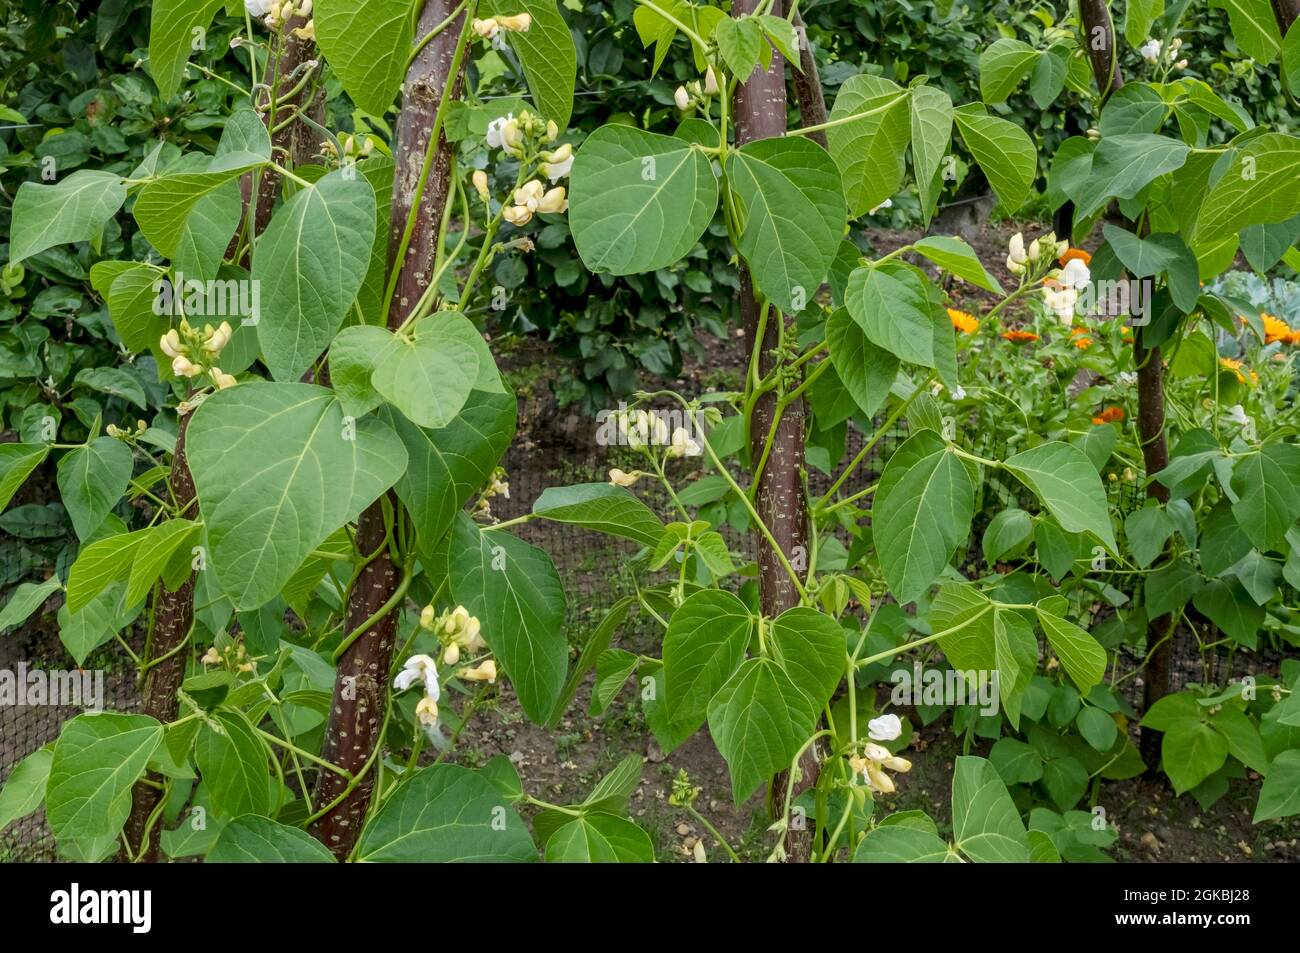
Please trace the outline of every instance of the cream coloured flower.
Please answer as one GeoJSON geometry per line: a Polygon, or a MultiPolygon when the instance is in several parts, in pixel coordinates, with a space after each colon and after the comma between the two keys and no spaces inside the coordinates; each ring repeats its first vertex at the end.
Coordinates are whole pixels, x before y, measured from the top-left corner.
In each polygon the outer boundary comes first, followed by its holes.
{"type": "Polygon", "coordinates": [[[486,203],[489,197],[488,184],[488,178],[485,170],[475,170],[472,175],[472,183],[481,200],[486,203]]]}
{"type": "Polygon", "coordinates": [[[541,199],[537,201],[536,212],[555,214],[566,212],[568,205],[565,188],[557,186],[545,192],[541,199]]]}
{"type": "Polygon", "coordinates": [[[674,459],[686,456],[699,456],[702,452],[702,447],[691,435],[685,427],[678,427],[673,431],[670,444],[667,452],[667,456],[674,459]]]}
{"type": "Polygon", "coordinates": [[[491,39],[500,31],[501,27],[495,18],[489,18],[481,19],[475,18],[470,25],[474,33],[480,37],[486,39],[491,39]]]}
{"type": "Polygon", "coordinates": [[[678,109],[684,111],[689,109],[691,105],[691,98],[684,86],[678,86],[674,93],[674,102],[678,109]]]}
{"type": "Polygon", "coordinates": [[[539,171],[549,179],[552,184],[570,173],[573,163],[573,150],[571,144],[565,143],[555,150],[550,152],[542,153],[543,162],[539,166],[539,171]]]}
{"type": "Polygon", "coordinates": [[[1008,270],[1015,274],[1020,274],[1024,272],[1028,258],[1022,233],[1017,232],[1010,240],[1008,255],[1006,262],[1008,270]]]}
{"type": "Polygon", "coordinates": [[[172,360],[172,369],[174,374],[179,377],[192,378],[197,376],[203,372],[203,365],[191,362],[188,358],[183,355],[179,355],[172,360]]]}
{"type": "Polygon", "coordinates": [[[609,472],[609,483],[615,486],[630,487],[636,484],[643,474],[638,470],[634,470],[630,472],[626,472],[618,468],[612,468],[609,472]]]}
{"type": "Polygon", "coordinates": [[[438,708],[436,700],[426,695],[420,699],[416,706],[415,713],[417,718],[421,724],[428,728],[435,726],[438,719],[438,708]]]}
{"type": "Polygon", "coordinates": [[[237,379],[232,375],[221,371],[220,367],[212,367],[210,373],[214,385],[219,391],[237,385],[237,379]]]}
{"type": "Polygon", "coordinates": [[[479,681],[491,683],[495,683],[497,676],[497,671],[495,661],[491,659],[487,659],[475,667],[462,669],[457,672],[457,676],[463,680],[470,681],[479,681]]]}
{"type": "Polygon", "coordinates": [[[539,180],[530,180],[514,191],[514,202],[519,206],[527,207],[530,212],[537,212],[539,204],[545,193],[545,185],[539,180]]]}
{"type": "Polygon", "coordinates": [[[533,215],[532,210],[523,205],[517,205],[513,206],[507,206],[502,212],[503,219],[512,224],[521,227],[529,222],[533,215]]]}
{"type": "Polygon", "coordinates": [[[488,124],[485,134],[485,142],[490,149],[502,148],[504,144],[503,135],[506,124],[515,119],[512,113],[493,120],[488,124]]]}
{"type": "Polygon", "coordinates": [[[443,653],[442,660],[443,664],[449,666],[453,666],[458,663],[460,656],[460,648],[457,643],[453,643],[447,646],[443,653]]]}
{"type": "Polygon", "coordinates": [[[497,24],[502,28],[511,32],[525,32],[529,30],[531,23],[531,15],[527,13],[522,13],[511,16],[500,16],[496,18],[497,24]]]}
{"type": "Polygon", "coordinates": [[[1154,65],[1159,62],[1161,53],[1161,44],[1159,40],[1155,39],[1150,39],[1139,48],[1138,52],[1148,64],[1154,65]]]}
{"type": "Polygon", "coordinates": [[[706,70],[703,86],[705,94],[709,96],[714,96],[718,94],[720,89],[717,76],[712,66],[708,66],[706,70]]]}
{"type": "Polygon", "coordinates": [[[161,337],[159,344],[159,348],[168,358],[175,358],[181,355],[181,344],[178,333],[176,329],[171,329],[161,337]]]}

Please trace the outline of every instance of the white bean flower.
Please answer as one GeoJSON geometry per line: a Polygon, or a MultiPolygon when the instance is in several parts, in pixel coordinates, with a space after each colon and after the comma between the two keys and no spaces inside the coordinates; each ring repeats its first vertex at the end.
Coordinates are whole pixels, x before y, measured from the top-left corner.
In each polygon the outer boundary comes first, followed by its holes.
{"type": "Polygon", "coordinates": [[[885,714],[873,719],[868,722],[868,736],[875,741],[891,741],[897,739],[902,734],[902,721],[896,714],[885,714]]]}
{"type": "Polygon", "coordinates": [[[494,149],[501,148],[504,144],[503,133],[507,122],[514,120],[513,114],[507,114],[506,116],[495,119],[490,122],[487,127],[485,137],[485,141],[489,148],[494,149]]]}
{"type": "Polygon", "coordinates": [[[435,703],[440,697],[440,689],[436,664],[433,658],[424,654],[419,654],[409,657],[394,681],[395,691],[405,691],[417,684],[423,683],[425,696],[435,703]]]}

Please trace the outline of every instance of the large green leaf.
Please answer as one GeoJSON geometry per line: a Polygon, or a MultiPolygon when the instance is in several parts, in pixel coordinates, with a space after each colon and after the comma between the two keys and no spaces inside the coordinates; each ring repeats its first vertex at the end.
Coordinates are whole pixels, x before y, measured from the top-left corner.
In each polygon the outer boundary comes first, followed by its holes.
{"type": "Polygon", "coordinates": [[[1276,133],[1266,133],[1253,137],[1235,149],[1227,167],[1205,194],[1195,219],[1194,240],[1198,247],[1203,247],[1251,226],[1284,222],[1300,212],[1300,190],[1294,186],[1300,175],[1300,138],[1276,133]]]}
{"type": "Polygon", "coordinates": [[[407,450],[409,463],[394,489],[409,511],[417,531],[417,541],[423,552],[428,553],[452,526],[457,513],[486,482],[508,447],[515,431],[516,399],[511,393],[474,390],[470,395],[458,416],[445,427],[436,430],[420,428],[395,411],[386,411],[380,414],[393,428],[407,450]]]}
{"type": "Polygon", "coordinates": [[[708,707],[708,724],[714,741],[729,766],[734,801],[737,806],[747,799],[763,781],[790,765],[800,747],[812,732],[817,713],[812,701],[793,681],[776,661],[766,658],[751,658],[743,663],[731,678],[712,698],[708,707]]]}
{"type": "Polygon", "coordinates": [[[999,103],[1005,101],[1030,72],[1041,54],[1023,41],[1001,36],[982,50],[979,56],[979,80],[981,97],[985,103],[999,103]]]}
{"type": "Polygon", "coordinates": [[[201,727],[195,742],[194,758],[208,791],[213,813],[220,817],[235,817],[245,814],[269,814],[274,806],[269,783],[269,750],[242,712],[219,711],[201,727]]]}
{"type": "Polygon", "coordinates": [[[0,832],[14,821],[24,817],[36,810],[44,800],[53,756],[52,750],[42,747],[28,755],[13,768],[0,791],[0,832]]]}
{"type": "Polygon", "coordinates": [[[532,19],[528,31],[506,34],[506,40],[518,57],[534,102],[544,118],[555,122],[561,131],[567,128],[571,116],[577,71],[577,55],[572,34],[561,13],[556,0],[484,0],[479,7],[479,16],[529,14],[532,19]]]}
{"type": "Polygon", "coordinates": [[[1128,134],[1103,137],[1093,153],[1089,176],[1075,197],[1077,203],[1076,220],[1080,220],[1100,210],[1113,198],[1133,198],[1141,189],[1160,176],[1178,169],[1185,163],[1191,148],[1179,140],[1152,134],[1128,134]]]}
{"type": "Polygon", "coordinates": [[[0,509],[6,507],[14,495],[28,477],[44,460],[49,452],[49,446],[45,444],[5,443],[0,445],[0,509]]]}
{"type": "Polygon", "coordinates": [[[547,863],[653,863],[654,849],[648,834],[630,820],[608,813],[589,813],[573,819],[556,830],[546,842],[545,858],[547,863]]]}
{"type": "Polygon", "coordinates": [[[1238,500],[1232,504],[1232,511],[1240,528],[1255,547],[1261,550],[1281,549],[1286,533],[1300,516],[1300,448],[1290,444],[1278,442],[1268,444],[1259,451],[1241,456],[1233,468],[1231,483],[1238,500]]]}
{"type": "Polygon", "coordinates": [[[402,83],[411,51],[413,29],[412,0],[318,0],[313,11],[317,43],[351,99],[362,110],[381,117],[389,110],[402,83]]]}
{"type": "Polygon", "coordinates": [[[915,250],[951,274],[982,289],[1001,295],[1005,293],[994,275],[985,268],[973,248],[963,240],[954,236],[929,235],[912,244],[915,250]]]}
{"type": "Polygon", "coordinates": [[[1143,45],[1150,35],[1152,25],[1164,13],[1165,5],[1164,0],[1130,0],[1126,5],[1123,30],[1126,41],[1135,49],[1143,45]]]}
{"type": "Polygon", "coordinates": [[[143,602],[129,607],[121,604],[126,583],[120,580],[110,584],[86,605],[75,612],[69,609],[67,604],[60,608],[57,618],[60,640],[78,665],[83,665],[92,652],[130,624],[143,608],[143,602]]]}
{"type": "MultiPolygon", "coordinates": [[[[847,79],[839,89],[829,119],[837,124],[826,130],[829,151],[841,173],[849,217],[858,218],[897,193],[904,175],[904,157],[913,121],[909,112],[908,97],[895,83],[878,76],[860,74],[847,79]]],[[[924,94],[926,109],[922,134],[930,146],[925,153],[925,162],[933,158],[933,144],[943,123],[942,104],[924,94]]]]}
{"type": "Polygon", "coordinates": [[[1177,795],[1195,787],[1223,766],[1228,754],[1228,743],[1225,737],[1214,729],[1205,721],[1181,720],[1165,732],[1161,745],[1162,765],[1177,795]]]}
{"type": "Polygon", "coordinates": [[[913,434],[888,460],[874,498],[872,527],[882,569],[894,595],[900,603],[912,602],[931,585],[954,554],[959,543],[967,537],[974,512],[974,485],[968,469],[936,432],[926,429],[913,434]]]}
{"type": "Polygon", "coordinates": [[[664,635],[662,652],[666,695],[664,701],[666,716],[672,721],[701,723],[707,713],[710,700],[733,674],[742,661],[753,630],[753,615],[735,595],[723,590],[705,589],[692,594],[674,611],[664,635]]]}
{"type": "Polygon", "coordinates": [[[818,710],[827,703],[846,674],[847,659],[845,630],[831,617],[812,608],[799,606],[784,611],[772,622],[768,631],[768,642],[773,658],[780,663],[789,677],[812,701],[818,710]]]}
{"type": "Polygon", "coordinates": [[[1262,786],[1253,819],[1254,824],[1273,819],[1292,816],[1300,812],[1300,750],[1293,749],[1280,752],[1269,765],[1269,771],[1262,786]]]}
{"type": "Polygon", "coordinates": [[[988,179],[1003,208],[1010,212],[1020,208],[1027,195],[1037,172],[1037,153],[1027,134],[1018,126],[1006,120],[988,115],[980,104],[968,104],[954,110],[954,118],[963,140],[988,179]]]}
{"type": "MultiPolygon", "coordinates": [[[[894,261],[878,265],[866,265],[851,272],[845,293],[845,304],[849,313],[870,342],[903,360],[927,367],[935,366],[935,331],[938,300],[924,275],[914,268],[894,261]]],[[[945,314],[943,321],[949,323],[945,314]]]]}
{"type": "Polygon", "coordinates": [[[163,728],[152,716],[109,713],[82,714],[64,724],[54,750],[45,797],[46,817],[62,854],[84,863],[101,860],[117,849],[118,835],[131,810],[131,791],[163,737],[163,728]]]}
{"type": "MultiPolygon", "coordinates": [[[[128,350],[138,353],[157,348],[160,337],[170,328],[170,317],[165,313],[159,315],[157,305],[160,282],[166,273],[151,264],[131,262],[112,279],[104,296],[108,305],[110,317],[121,341],[128,350]]],[[[96,264],[92,270],[92,279],[100,265],[96,264]]]]}
{"type": "Polygon", "coordinates": [[[70,612],[76,613],[89,604],[112,582],[126,578],[130,572],[136,549],[152,529],[146,528],[131,533],[117,534],[96,540],[82,547],[69,571],[66,604],[70,612]]]}
{"type": "Polygon", "coordinates": [[[719,53],[728,72],[745,81],[758,65],[763,35],[757,20],[752,18],[726,18],[718,22],[715,38],[718,45],[719,53]]]}
{"type": "Polygon", "coordinates": [[[648,546],[656,546],[664,532],[663,523],[648,506],[625,488],[605,483],[588,483],[564,487],[551,487],[544,490],[533,505],[533,513],[552,521],[571,524],[630,539],[648,546]]]}
{"type": "Polygon", "coordinates": [[[362,862],[422,863],[529,862],[537,860],[537,851],[522,820],[506,803],[499,788],[483,776],[458,765],[442,764],[420,769],[403,781],[370,819],[362,833],[356,859],[362,862]]]}
{"type": "MultiPolygon", "coordinates": [[[[141,189],[132,208],[132,213],[145,237],[166,258],[176,257],[183,241],[187,239],[187,223],[196,209],[203,215],[227,221],[229,217],[222,217],[220,207],[199,205],[215,195],[219,204],[221,190],[235,182],[243,173],[265,161],[260,155],[240,152],[214,156],[202,170],[176,172],[150,181],[141,189]]],[[[226,203],[230,203],[228,189],[226,203]]]]}
{"type": "Polygon", "coordinates": [[[546,553],[502,531],[482,531],[463,511],[454,525],[449,558],[451,596],[481,621],[483,636],[512,681],[523,709],[534,722],[542,723],[550,713],[563,688],[568,659],[568,645],[562,628],[565,610],[565,595],[552,561],[546,553]]]}
{"type": "Polygon", "coordinates": [[[57,479],[61,500],[68,512],[78,536],[82,540],[88,539],[99,527],[112,508],[121,498],[129,483],[133,467],[132,452],[126,444],[115,438],[105,436],[97,438],[65,455],[59,462],[57,479]]]}
{"type": "Polygon", "coordinates": [[[569,226],[579,253],[590,272],[624,275],[653,271],[677,262],[689,252],[712,220],[718,197],[718,184],[707,155],[682,139],[650,133],[623,125],[606,125],[590,135],[576,154],[571,175],[569,226]]]}
{"type": "Polygon", "coordinates": [[[26,181],[18,187],[11,211],[12,226],[10,237],[9,261],[14,264],[54,246],[72,242],[89,241],[97,247],[104,228],[126,201],[127,191],[120,175],[97,170],[78,170],[52,186],[26,181]]]}
{"type": "Polygon", "coordinates": [[[1083,694],[1102,682],[1106,668],[1106,652],[1093,636],[1083,629],[1062,617],[1062,613],[1056,610],[1065,608],[1065,601],[1058,596],[1039,603],[1036,609],[1038,621],[1065,669],[1083,694]]]}
{"type": "Polygon", "coordinates": [[[0,633],[23,622],[55,592],[63,587],[57,575],[53,575],[41,583],[23,582],[10,592],[9,598],[0,614],[0,633]]]}
{"type": "Polygon", "coordinates": [[[963,756],[957,758],[952,787],[953,833],[956,847],[974,862],[1028,862],[1027,833],[1018,811],[997,771],[989,761],[979,757],[963,756]]]}
{"type": "Polygon", "coordinates": [[[334,857],[320,842],[301,829],[282,824],[265,817],[250,814],[237,817],[225,824],[213,847],[204,858],[206,863],[335,863],[334,857]]]}
{"type": "Polygon", "coordinates": [[[1091,532],[1113,552],[1117,551],[1104,491],[1097,471],[1084,453],[1070,444],[1053,440],[1017,454],[1004,461],[1004,467],[1032,490],[1067,532],[1091,532]]]}
{"type": "Polygon", "coordinates": [[[953,108],[950,96],[940,88],[926,85],[912,88],[910,99],[910,122],[913,169],[919,196],[921,200],[923,218],[927,226],[936,206],[940,189],[937,183],[940,166],[950,147],[953,121],[953,108]]]}
{"type": "Polygon", "coordinates": [[[406,467],[406,451],[391,429],[376,418],[347,419],[337,399],[326,389],[306,384],[249,383],[215,393],[197,410],[188,431],[187,452],[207,530],[212,567],[223,588],[240,610],[260,607],[276,595],[307,556],[334,531],[352,519],[399,479],[406,467]]]}
{"type": "Polygon", "coordinates": [[[853,863],[936,863],[955,862],[961,859],[932,831],[898,824],[875,827],[859,842],[853,857],[853,863]]]}
{"type": "Polygon", "coordinates": [[[375,390],[418,426],[435,429],[445,427],[458,415],[479,376],[481,335],[471,322],[459,312],[441,311],[424,316],[396,335],[389,335],[384,347],[375,356],[371,382],[375,390]]]}
{"type": "Polygon", "coordinates": [[[168,100],[179,90],[190,54],[193,50],[196,36],[205,36],[214,16],[226,5],[226,0],[156,0],[151,6],[149,45],[149,59],[150,71],[163,97],[168,100]]]}
{"type": "Polygon", "coordinates": [[[729,154],[728,178],[742,223],[738,249],[763,294],[785,313],[798,313],[811,303],[827,274],[840,244],[845,221],[845,206],[834,161],[820,146],[805,137],[756,140],[729,154]]]}
{"type": "Polygon", "coordinates": [[[838,308],[828,316],[826,324],[826,339],[836,374],[863,414],[872,417],[886,401],[899,369],[899,360],[893,353],[873,343],[845,308],[838,308]]]}
{"type": "Polygon", "coordinates": [[[268,368],[276,380],[298,380],[327,348],[353,302],[367,271],[376,222],[375,193],[364,176],[348,175],[340,169],[297,191],[276,213],[255,247],[252,263],[252,280],[260,283],[262,300],[258,336],[268,368]]]}
{"type": "Polygon", "coordinates": [[[1228,12],[1233,38],[1241,49],[1261,67],[1267,67],[1277,55],[1281,42],[1278,23],[1269,0],[1211,0],[1211,6],[1223,9],[1228,12]]]}

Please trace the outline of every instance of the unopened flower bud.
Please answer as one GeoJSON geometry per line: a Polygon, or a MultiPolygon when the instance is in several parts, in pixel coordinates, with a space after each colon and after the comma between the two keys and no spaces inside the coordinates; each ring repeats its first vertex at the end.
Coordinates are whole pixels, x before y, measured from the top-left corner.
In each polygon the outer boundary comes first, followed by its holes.
{"type": "Polygon", "coordinates": [[[674,101],[678,109],[684,111],[690,109],[691,103],[689,94],[684,86],[679,86],[674,93],[674,101]]]}
{"type": "Polygon", "coordinates": [[[482,170],[475,170],[472,175],[472,182],[481,200],[486,203],[489,197],[488,186],[488,178],[486,172],[482,170]]]}

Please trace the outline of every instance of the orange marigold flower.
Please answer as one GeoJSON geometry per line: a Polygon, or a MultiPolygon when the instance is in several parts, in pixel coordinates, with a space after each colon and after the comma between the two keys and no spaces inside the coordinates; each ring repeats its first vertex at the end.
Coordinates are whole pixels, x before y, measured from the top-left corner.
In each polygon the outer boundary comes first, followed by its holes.
{"type": "Polygon", "coordinates": [[[1252,370],[1245,370],[1241,361],[1225,357],[1220,358],[1220,365],[1234,374],[1240,383],[1245,384],[1251,384],[1258,383],[1258,374],[1252,370]]]}
{"type": "Polygon", "coordinates": [[[1090,265],[1091,261],[1091,254],[1087,251],[1081,248],[1069,248],[1065,253],[1060,256],[1058,260],[1060,265],[1065,266],[1070,260],[1080,260],[1086,265],[1090,265]]]}
{"type": "Polygon", "coordinates": [[[1121,336],[1125,339],[1131,339],[1133,336],[1132,328],[1128,324],[1121,326],[1121,336]]]}
{"type": "Polygon", "coordinates": [[[1039,336],[1032,332],[1017,329],[1003,332],[1001,337],[1014,343],[1025,343],[1038,340],[1039,336]]]}
{"type": "Polygon", "coordinates": [[[1278,342],[1293,344],[1297,338],[1297,334],[1290,327],[1287,323],[1267,313],[1261,313],[1260,317],[1264,326],[1265,334],[1265,343],[1270,344],[1278,342]]]}
{"type": "Polygon", "coordinates": [[[1101,425],[1113,422],[1119,422],[1125,419],[1125,412],[1120,406],[1111,406],[1103,409],[1098,415],[1093,417],[1092,422],[1097,425],[1101,425]]]}
{"type": "Polygon", "coordinates": [[[1084,336],[1076,336],[1072,342],[1073,346],[1080,350],[1088,350],[1094,343],[1091,338],[1084,336]]]}
{"type": "Polygon", "coordinates": [[[973,334],[979,329],[979,321],[970,314],[956,309],[948,308],[947,312],[954,328],[966,334],[973,334]]]}

